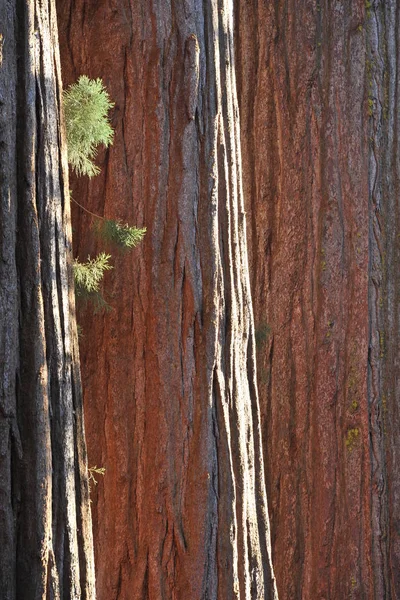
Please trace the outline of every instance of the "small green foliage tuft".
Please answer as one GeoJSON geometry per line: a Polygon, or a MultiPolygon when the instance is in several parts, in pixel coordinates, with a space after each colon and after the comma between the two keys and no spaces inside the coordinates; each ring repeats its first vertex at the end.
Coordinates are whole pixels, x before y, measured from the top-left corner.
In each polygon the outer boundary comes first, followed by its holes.
{"type": "Polygon", "coordinates": [[[98,145],[102,144],[107,148],[113,141],[113,131],[107,116],[109,109],[114,106],[110,99],[101,79],[91,80],[86,76],[81,76],[77,82],[64,91],[63,96],[67,138],[68,156],[69,163],[78,175],[87,175],[91,177],[99,173],[99,169],[93,162],[96,156],[98,145]]]}
{"type": "Polygon", "coordinates": [[[120,223],[122,222],[116,220],[98,219],[96,222],[94,227],[97,234],[101,236],[104,240],[109,241],[117,245],[119,248],[127,250],[136,247],[143,239],[146,232],[145,228],[141,229],[125,224],[120,223]]]}
{"type": "Polygon", "coordinates": [[[111,270],[113,267],[108,263],[111,256],[101,252],[98,256],[92,259],[89,256],[87,262],[81,264],[76,258],[73,265],[74,272],[75,286],[77,295],[99,291],[99,286],[106,270],[111,270]]]}
{"type": "Polygon", "coordinates": [[[92,259],[89,256],[87,262],[81,264],[76,258],[73,264],[73,267],[76,295],[86,301],[91,301],[95,306],[96,311],[110,308],[100,292],[100,284],[104,276],[104,272],[113,268],[109,263],[110,255],[101,252],[98,256],[92,259]]]}

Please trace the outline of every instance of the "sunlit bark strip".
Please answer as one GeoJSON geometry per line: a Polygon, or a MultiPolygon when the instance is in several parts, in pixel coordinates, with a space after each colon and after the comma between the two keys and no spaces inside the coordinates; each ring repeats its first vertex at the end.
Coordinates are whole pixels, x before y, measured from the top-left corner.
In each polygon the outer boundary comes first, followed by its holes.
{"type": "Polygon", "coordinates": [[[30,1],[24,2],[0,2],[0,29],[2,49],[0,63],[0,375],[0,593],[3,600],[70,599],[94,600],[95,595],[92,538],[77,340],[74,312],[73,285],[71,267],[71,232],[68,195],[68,177],[60,115],[61,88],[55,8],[53,1],[30,1]]]}

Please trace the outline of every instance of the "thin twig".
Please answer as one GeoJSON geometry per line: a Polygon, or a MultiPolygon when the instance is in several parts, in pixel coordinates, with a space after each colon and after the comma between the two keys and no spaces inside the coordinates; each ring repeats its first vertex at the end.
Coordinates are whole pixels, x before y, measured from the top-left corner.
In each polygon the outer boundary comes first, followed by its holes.
{"type": "Polygon", "coordinates": [[[92,212],[83,206],[73,198],[70,195],[70,199],[78,206],[89,214],[99,219],[106,220],[106,218],[97,214],[92,212]]]}

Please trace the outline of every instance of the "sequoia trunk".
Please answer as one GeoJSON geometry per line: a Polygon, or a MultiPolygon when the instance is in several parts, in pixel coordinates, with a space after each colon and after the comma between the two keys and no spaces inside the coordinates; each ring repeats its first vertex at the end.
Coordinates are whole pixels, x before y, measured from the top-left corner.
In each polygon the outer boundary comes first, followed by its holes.
{"type": "MultiPolygon", "coordinates": [[[[115,257],[115,269],[106,277],[105,292],[114,310],[97,316],[87,307],[80,316],[83,329],[82,358],[90,461],[107,469],[93,496],[98,593],[101,600],[186,599],[274,598],[275,590],[270,561],[269,530],[261,446],[252,309],[248,276],[245,221],[241,180],[241,159],[234,61],[231,1],[166,1],[132,0],[107,1],[59,0],[59,10],[64,80],[70,84],[82,73],[102,79],[116,105],[111,119],[116,132],[113,148],[101,156],[102,174],[89,182],[73,181],[74,197],[92,212],[147,227],[146,239],[136,252],[115,257]]],[[[89,233],[91,217],[78,209],[75,214],[75,247],[82,259],[101,247],[89,233]]]]}
{"type": "Polygon", "coordinates": [[[341,2],[283,1],[252,3],[237,1],[237,65],[242,134],[244,191],[250,222],[249,229],[251,278],[258,345],[258,374],[270,509],[273,558],[280,600],[359,598],[390,599],[400,597],[399,480],[399,340],[399,112],[399,1],[391,0],[341,2]]]}
{"type": "Polygon", "coordinates": [[[95,599],[92,539],[77,341],[72,290],[70,226],[67,170],[60,117],[60,98],[61,90],[55,6],[52,1],[0,2],[0,372],[0,593],[2,600],[95,599]]]}

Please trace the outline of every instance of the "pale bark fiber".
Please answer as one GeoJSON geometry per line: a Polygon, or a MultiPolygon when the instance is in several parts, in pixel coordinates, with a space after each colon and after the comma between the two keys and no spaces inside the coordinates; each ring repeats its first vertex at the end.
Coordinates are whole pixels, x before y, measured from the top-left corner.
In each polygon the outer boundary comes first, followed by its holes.
{"type": "Polygon", "coordinates": [[[71,266],[71,233],[68,194],[68,178],[60,116],[61,88],[55,8],[53,1],[0,1],[0,379],[0,595],[2,600],[93,600],[95,596],[92,538],[77,340],[74,312],[73,286],[71,266]]]}
{"type": "Polygon", "coordinates": [[[396,0],[356,0],[349,2],[278,0],[252,3],[237,1],[237,71],[242,134],[244,192],[247,210],[252,216],[249,225],[251,279],[258,346],[258,374],[270,511],[273,560],[280,599],[392,599],[400,597],[400,518],[399,253],[399,38],[400,2],[396,0]]]}
{"type": "MultiPolygon", "coordinates": [[[[103,173],[91,181],[73,181],[75,198],[92,211],[148,228],[144,243],[133,253],[115,257],[115,269],[106,277],[105,290],[114,309],[101,317],[86,309],[80,317],[83,329],[82,358],[90,461],[107,469],[93,496],[98,597],[102,600],[219,600],[276,598],[270,555],[269,528],[261,446],[252,309],[248,273],[245,220],[241,179],[241,158],[233,49],[232,2],[224,0],[130,0],[106,1],[60,0],[58,4],[64,80],[69,84],[81,74],[102,78],[116,106],[111,119],[116,131],[113,147],[99,158],[103,173]]],[[[75,213],[76,247],[82,259],[95,251],[95,240],[89,232],[90,219],[84,211],[75,213]]]]}

